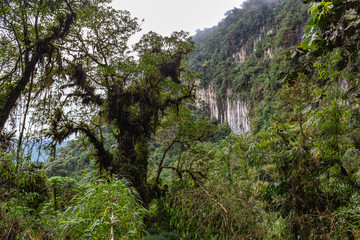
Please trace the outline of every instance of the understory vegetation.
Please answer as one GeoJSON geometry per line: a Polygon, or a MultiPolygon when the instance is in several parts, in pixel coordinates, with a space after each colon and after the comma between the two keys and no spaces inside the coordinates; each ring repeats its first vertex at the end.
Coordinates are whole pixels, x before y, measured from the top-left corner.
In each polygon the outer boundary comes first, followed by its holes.
{"type": "Polygon", "coordinates": [[[246,0],[241,8],[230,10],[218,26],[200,31],[192,38],[183,32],[176,32],[166,38],[150,31],[131,50],[127,44],[129,38],[139,30],[139,22],[126,11],[114,10],[107,0],[64,1],[4,0],[0,8],[0,172],[0,239],[142,239],[146,240],[179,239],[360,239],[360,75],[358,54],[360,47],[360,6],[356,1],[282,0],[276,1],[246,0]],[[249,99],[251,132],[236,134],[231,132],[229,125],[209,116],[209,107],[197,98],[197,94],[201,87],[208,89],[211,85],[223,99],[249,99]],[[45,161],[34,161],[34,152],[48,156],[45,161]],[[232,89],[232,95],[227,97],[228,89],[232,89]]]}

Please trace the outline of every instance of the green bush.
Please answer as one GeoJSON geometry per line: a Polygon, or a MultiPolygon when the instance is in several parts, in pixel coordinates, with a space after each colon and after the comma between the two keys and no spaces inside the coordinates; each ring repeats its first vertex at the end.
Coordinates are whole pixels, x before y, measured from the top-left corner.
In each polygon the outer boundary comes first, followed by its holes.
{"type": "Polygon", "coordinates": [[[143,207],[139,201],[137,195],[133,189],[129,187],[125,181],[114,178],[106,179],[97,178],[92,180],[86,185],[85,189],[78,194],[71,200],[70,205],[66,210],[58,215],[56,222],[57,226],[55,236],[56,239],[70,238],[71,239],[108,239],[112,238],[117,239],[137,239],[143,234],[143,217],[147,212],[143,207]]]}
{"type": "Polygon", "coordinates": [[[17,157],[13,154],[10,153],[0,152],[0,239],[30,239],[33,237],[36,239],[42,239],[44,232],[40,230],[36,220],[37,214],[40,211],[43,204],[48,198],[48,194],[46,184],[46,176],[39,166],[24,163],[22,157],[17,157]]]}

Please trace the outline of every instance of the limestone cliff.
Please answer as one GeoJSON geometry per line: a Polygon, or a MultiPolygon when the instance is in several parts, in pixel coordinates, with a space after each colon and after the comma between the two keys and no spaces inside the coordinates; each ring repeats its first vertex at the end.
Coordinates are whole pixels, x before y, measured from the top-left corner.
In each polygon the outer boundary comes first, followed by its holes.
{"type": "Polygon", "coordinates": [[[307,7],[299,0],[247,0],[240,8],[236,8],[228,12],[226,17],[215,27],[198,32],[194,37],[195,49],[190,58],[189,69],[202,74],[199,84],[204,88],[197,94],[208,106],[209,115],[223,122],[228,122],[232,131],[239,134],[250,131],[256,132],[271,126],[276,104],[276,94],[281,86],[280,73],[289,71],[293,66],[295,62],[288,58],[287,51],[300,43],[303,35],[305,25],[308,20],[307,7]]]}
{"type": "MultiPolygon", "coordinates": [[[[255,36],[253,40],[247,40],[243,39],[239,40],[237,46],[237,50],[232,55],[236,64],[240,64],[246,61],[246,58],[250,55],[256,51],[256,44],[259,42],[266,36],[273,34],[273,29],[271,29],[267,30],[264,25],[263,27],[262,27],[257,31],[259,31],[255,36]]],[[[269,46],[264,52],[264,58],[271,59],[273,56],[273,49],[269,46]]]]}
{"type": "Polygon", "coordinates": [[[234,133],[241,134],[250,131],[250,125],[248,117],[249,109],[249,101],[241,99],[232,99],[232,91],[229,87],[227,90],[227,96],[225,99],[218,96],[215,88],[212,83],[207,89],[202,89],[198,91],[198,95],[201,100],[208,106],[210,117],[214,117],[222,123],[227,122],[229,126],[234,133]]]}

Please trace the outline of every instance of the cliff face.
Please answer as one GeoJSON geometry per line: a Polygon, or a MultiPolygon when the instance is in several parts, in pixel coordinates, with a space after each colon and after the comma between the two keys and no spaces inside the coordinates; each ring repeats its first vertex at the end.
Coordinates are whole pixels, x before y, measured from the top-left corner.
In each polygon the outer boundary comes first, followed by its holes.
{"type": "MultiPolygon", "coordinates": [[[[207,89],[203,89],[198,92],[198,95],[208,106],[210,117],[214,117],[222,123],[227,122],[232,131],[237,134],[242,134],[251,131],[249,117],[249,100],[236,97],[234,98],[233,90],[229,86],[226,90],[226,97],[219,97],[212,81],[207,89]]],[[[265,27],[262,27],[253,41],[247,41],[244,39],[239,40],[238,49],[233,55],[232,53],[233,60],[236,64],[240,64],[244,63],[249,55],[253,54],[256,50],[256,44],[265,36],[273,33],[272,29],[266,31],[265,27]]],[[[269,47],[263,53],[263,59],[271,59],[273,56],[273,49],[269,47]]]]}
{"type": "Polygon", "coordinates": [[[208,106],[210,117],[214,117],[222,123],[227,122],[232,131],[237,134],[242,134],[250,131],[249,114],[249,103],[247,100],[237,99],[231,99],[232,91],[229,87],[227,90],[227,95],[226,99],[222,98],[217,95],[215,87],[211,84],[207,89],[202,89],[198,91],[198,95],[203,102],[208,106]]]}
{"type": "Polygon", "coordinates": [[[293,62],[287,56],[285,49],[298,45],[301,41],[305,25],[308,19],[307,8],[300,0],[278,0],[274,1],[262,0],[246,0],[241,8],[231,10],[218,26],[198,32],[194,37],[196,47],[190,59],[190,69],[202,74],[203,78],[199,84],[205,88],[198,92],[199,97],[208,105],[209,115],[218,119],[221,123],[227,122],[233,132],[240,134],[251,131],[257,132],[270,126],[275,108],[276,93],[281,85],[279,78],[279,73],[291,70],[293,62]]]}
{"type": "MultiPolygon", "coordinates": [[[[274,32],[273,29],[266,30],[265,26],[264,26],[259,29],[259,32],[255,38],[251,41],[243,39],[239,40],[239,42],[237,48],[238,49],[232,56],[236,64],[240,64],[245,62],[247,57],[256,51],[256,44],[261,41],[264,37],[271,35],[274,32]]],[[[263,51],[264,57],[264,58],[271,59],[273,56],[273,50],[270,46],[267,49],[263,51]]]]}

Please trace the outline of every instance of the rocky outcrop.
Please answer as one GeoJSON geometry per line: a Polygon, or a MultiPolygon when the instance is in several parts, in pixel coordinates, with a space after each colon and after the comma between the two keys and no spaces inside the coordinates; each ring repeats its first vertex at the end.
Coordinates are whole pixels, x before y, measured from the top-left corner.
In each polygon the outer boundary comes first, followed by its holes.
{"type": "Polygon", "coordinates": [[[233,98],[232,90],[229,87],[227,90],[227,95],[225,99],[218,96],[216,90],[212,84],[206,89],[202,89],[198,91],[198,96],[208,107],[210,117],[214,117],[222,123],[227,122],[229,126],[234,133],[241,134],[250,131],[250,125],[248,116],[249,110],[249,105],[248,101],[243,99],[233,98]]]}
{"type": "Polygon", "coordinates": [[[246,58],[249,54],[248,52],[248,48],[246,44],[242,46],[241,46],[239,50],[232,55],[236,63],[236,64],[240,64],[244,62],[245,62],[246,58]]]}
{"type": "Polygon", "coordinates": [[[265,59],[269,59],[273,58],[273,52],[271,48],[268,48],[268,49],[264,51],[264,57],[265,59]]]}
{"type": "MultiPolygon", "coordinates": [[[[253,41],[246,41],[245,39],[241,39],[239,42],[239,46],[237,51],[233,54],[232,55],[236,64],[240,64],[244,62],[245,62],[246,58],[250,55],[255,51],[256,51],[256,44],[261,41],[264,36],[267,36],[273,34],[273,29],[266,30],[266,27],[261,27],[258,34],[253,41]]],[[[269,48],[265,50],[264,54],[264,58],[271,59],[273,56],[273,52],[272,48],[269,48]]]]}

